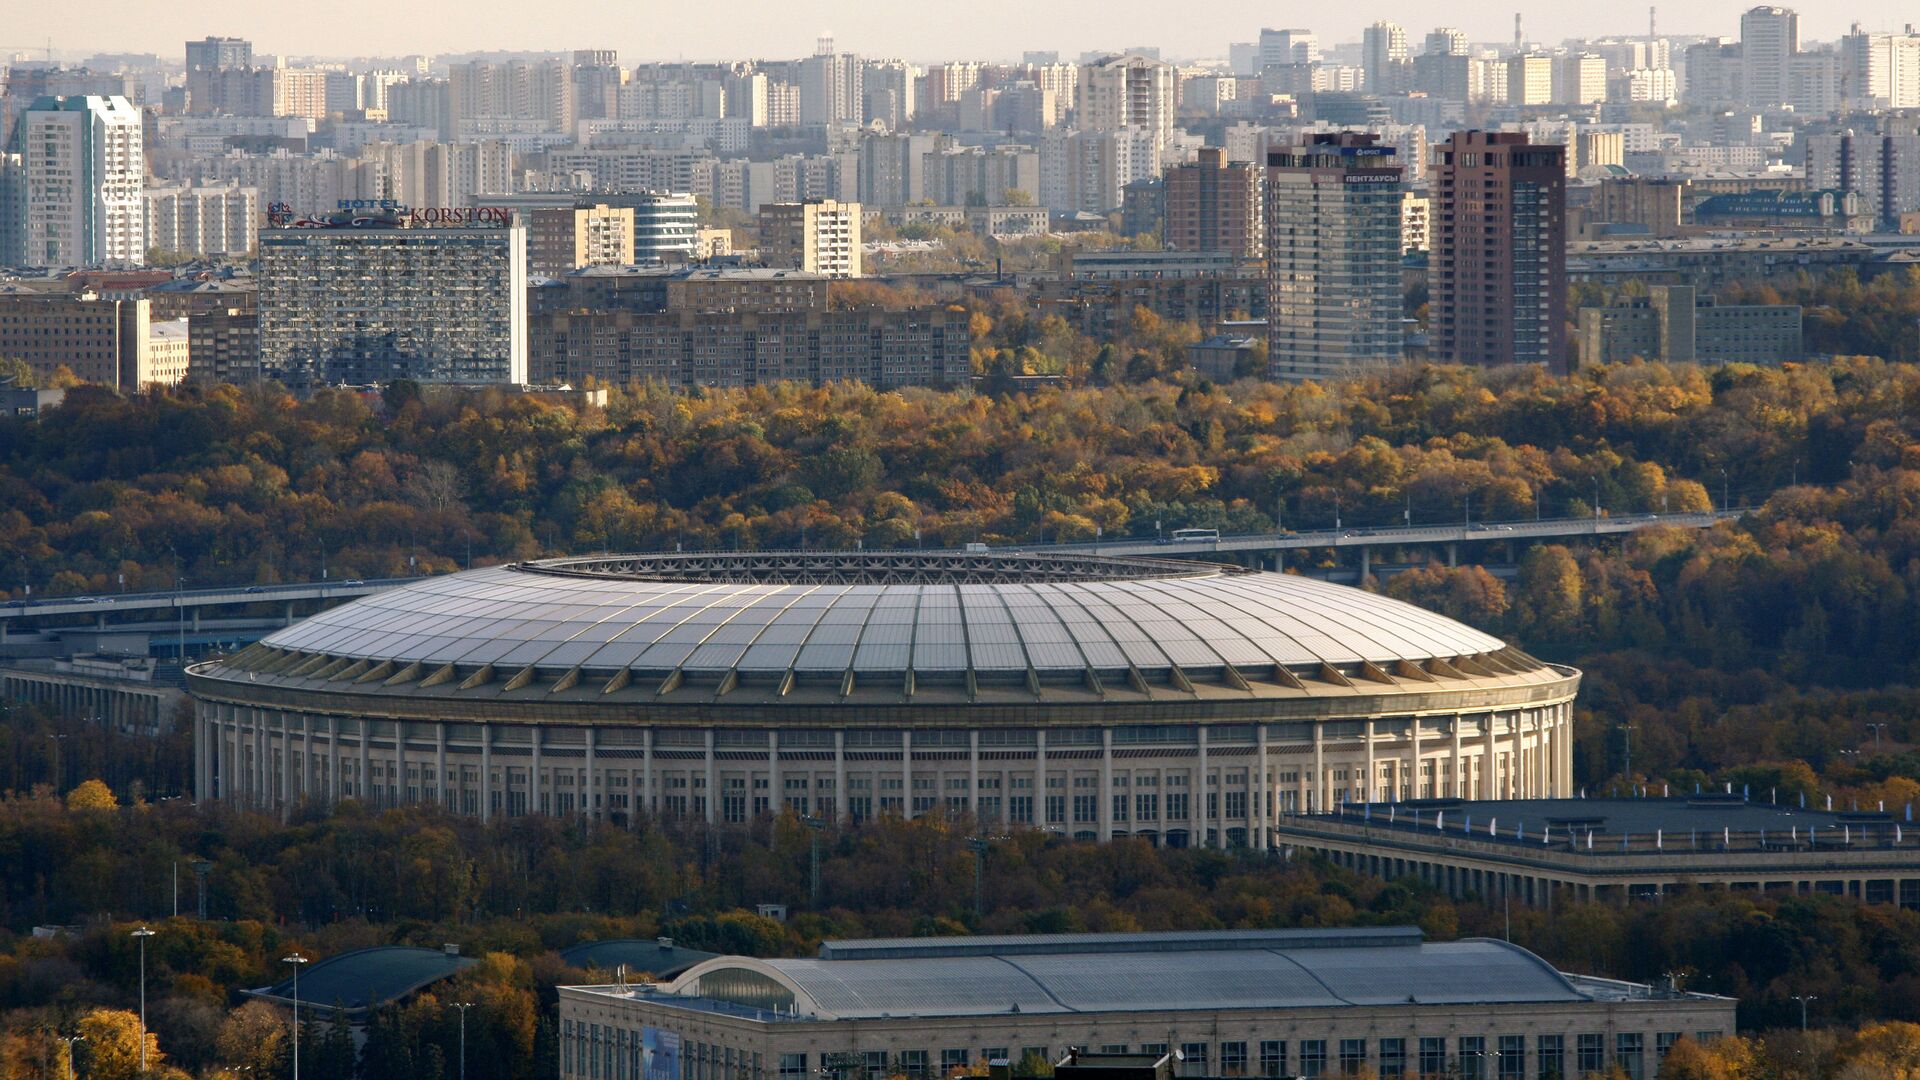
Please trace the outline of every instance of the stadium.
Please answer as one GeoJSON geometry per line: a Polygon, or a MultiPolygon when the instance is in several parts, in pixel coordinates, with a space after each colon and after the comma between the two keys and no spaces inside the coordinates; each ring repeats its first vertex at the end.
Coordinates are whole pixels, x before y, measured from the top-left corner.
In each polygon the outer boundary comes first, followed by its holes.
{"type": "Polygon", "coordinates": [[[511,564],[428,579],[331,609],[187,673],[196,708],[196,795],[282,814],[307,801],[434,802],[483,818],[539,813],[630,823],[646,817],[729,823],[784,809],[839,820],[938,812],[1091,839],[1133,835],[1168,845],[1269,846],[1277,817],[1371,799],[1564,797],[1571,788],[1571,708],[1580,673],[1540,661],[1492,636],[1395,599],[1307,578],[1190,561],[1009,552],[781,552],[575,557],[511,564]]]}

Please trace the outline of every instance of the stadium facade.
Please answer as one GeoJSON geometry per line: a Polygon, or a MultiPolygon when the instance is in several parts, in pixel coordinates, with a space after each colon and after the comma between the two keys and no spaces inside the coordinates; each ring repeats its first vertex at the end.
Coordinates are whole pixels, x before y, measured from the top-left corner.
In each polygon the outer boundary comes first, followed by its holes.
{"type": "Polygon", "coordinates": [[[233,656],[189,669],[196,706],[196,794],[283,814],[303,802],[437,803],[470,815],[573,814],[626,824],[644,815],[729,823],[784,809],[845,820],[940,811],[1096,840],[1131,834],[1169,845],[1269,846],[1278,817],[1354,802],[1428,797],[1531,798],[1567,795],[1571,785],[1571,707],[1580,673],[1536,660],[1499,639],[1398,600],[1306,578],[1183,561],[1015,553],[688,553],[572,558],[498,566],[419,582],[318,614],[233,656]]]}

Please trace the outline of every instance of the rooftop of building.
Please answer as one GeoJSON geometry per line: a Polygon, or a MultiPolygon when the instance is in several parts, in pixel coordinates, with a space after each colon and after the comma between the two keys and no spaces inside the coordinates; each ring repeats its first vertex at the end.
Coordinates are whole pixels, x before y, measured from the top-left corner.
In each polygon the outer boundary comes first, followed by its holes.
{"type": "Polygon", "coordinates": [[[814,552],[666,553],[543,560],[436,577],[319,613],[232,657],[194,669],[204,678],[256,686],[434,697],[465,690],[508,695],[523,688],[550,701],[620,701],[603,695],[626,687],[658,704],[708,702],[780,704],[951,698],[957,703],[1249,700],[1268,697],[1363,698],[1529,688],[1540,693],[1570,692],[1578,673],[1541,663],[1492,636],[1411,604],[1313,579],[1189,561],[1005,552],[814,552]],[[358,682],[338,685],[348,669],[358,682]]]}
{"type": "MultiPolygon", "coordinates": [[[[477,962],[450,947],[442,950],[395,946],[379,946],[347,952],[303,966],[299,979],[299,1001],[315,1009],[341,1008],[349,1013],[359,1013],[403,998],[422,988],[450,977],[477,962]]],[[[291,977],[282,982],[244,992],[250,997],[291,1004],[295,987],[291,977]]]]}
{"type": "Polygon", "coordinates": [[[1452,1006],[1563,1004],[1679,995],[1638,984],[1570,978],[1521,947],[1487,938],[1428,943],[1418,927],[1268,930],[963,937],[827,942],[816,959],[764,959],[724,956],[692,968],[669,984],[572,987],[575,992],[625,998],[769,1021],[861,1020],[1010,1015],[1419,1005],[1452,1006]]]}
{"type": "Polygon", "coordinates": [[[1911,808],[1828,809],[1825,802],[1744,790],[1654,797],[1509,800],[1424,799],[1390,804],[1347,804],[1328,814],[1301,815],[1282,822],[1307,830],[1330,826],[1348,830],[1358,827],[1396,843],[1450,846],[1460,841],[1511,846],[1517,851],[1555,851],[1597,855],[1662,853],[1681,856],[1703,851],[1830,851],[1838,848],[1908,853],[1920,851],[1920,834],[1911,833],[1911,808]]]}
{"type": "Polygon", "coordinates": [[[615,939],[578,944],[558,950],[560,957],[571,967],[612,971],[622,968],[635,975],[649,975],[659,979],[672,979],[694,966],[718,958],[721,954],[676,945],[671,938],[650,939],[615,939]]]}

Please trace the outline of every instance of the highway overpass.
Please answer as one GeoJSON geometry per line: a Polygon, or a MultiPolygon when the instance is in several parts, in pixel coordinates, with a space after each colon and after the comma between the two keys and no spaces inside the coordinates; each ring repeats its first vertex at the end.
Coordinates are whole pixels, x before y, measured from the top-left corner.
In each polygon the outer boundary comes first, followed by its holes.
{"type": "MultiPolygon", "coordinates": [[[[1744,510],[1693,513],[1534,520],[1381,528],[1361,528],[1221,536],[1218,540],[1165,542],[1140,537],[1083,543],[1006,545],[1005,550],[1089,553],[1245,561],[1267,555],[1318,549],[1357,549],[1363,571],[1371,565],[1373,549],[1424,546],[1446,547],[1452,563],[1459,544],[1511,541],[1560,540],[1625,534],[1655,525],[1702,528],[1740,517],[1744,510]]],[[[417,576],[396,578],[294,583],[76,597],[56,597],[0,603],[0,642],[9,628],[97,625],[135,623],[155,629],[180,625],[196,630],[206,609],[276,605],[271,617],[285,623],[297,618],[296,605],[316,609],[420,580],[417,576]]]]}

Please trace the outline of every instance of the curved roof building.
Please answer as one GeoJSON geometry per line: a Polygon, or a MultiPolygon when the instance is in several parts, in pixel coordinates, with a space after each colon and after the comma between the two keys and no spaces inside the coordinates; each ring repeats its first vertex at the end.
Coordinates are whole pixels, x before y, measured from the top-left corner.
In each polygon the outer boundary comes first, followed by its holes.
{"type": "Polygon", "coordinates": [[[942,810],[1102,837],[1131,832],[1173,841],[1256,842],[1263,816],[1359,799],[1430,796],[1521,797],[1565,793],[1568,778],[1567,712],[1579,674],[1535,660],[1499,639],[1409,604],[1312,579],[1189,562],[1072,555],[895,553],[688,554],[576,558],[514,564],[431,579],[329,610],[189,674],[204,725],[200,792],[276,807],[311,798],[440,801],[476,813],[582,813],[630,820],[636,810],[734,821],[780,807],[846,816],[942,810]]]}
{"type": "Polygon", "coordinates": [[[1579,1076],[1617,1066],[1629,1076],[1650,1076],[1681,1033],[1703,1039],[1733,1030],[1734,999],[1562,973],[1524,948],[1487,938],[1427,943],[1417,927],[961,937],[827,942],[813,959],[714,958],[666,981],[559,987],[562,1080],[605,1077],[611,1059],[632,1077],[730,1075],[712,1068],[733,1061],[742,1077],[780,1075],[855,1080],[894,1076],[925,1080],[970,1072],[977,1063],[1038,1055],[1051,1060],[1071,1046],[1112,1054],[1181,1055],[1181,1076],[1579,1076]]]}

